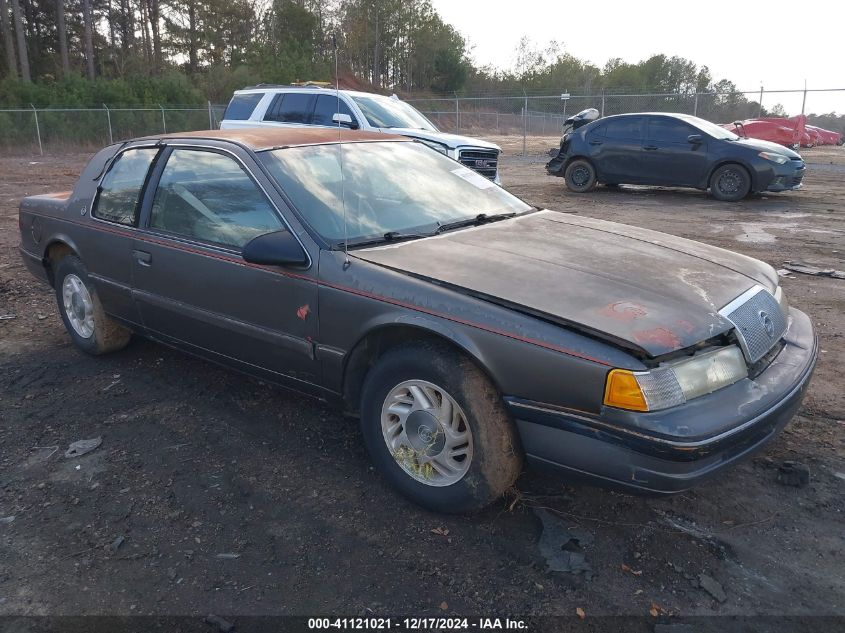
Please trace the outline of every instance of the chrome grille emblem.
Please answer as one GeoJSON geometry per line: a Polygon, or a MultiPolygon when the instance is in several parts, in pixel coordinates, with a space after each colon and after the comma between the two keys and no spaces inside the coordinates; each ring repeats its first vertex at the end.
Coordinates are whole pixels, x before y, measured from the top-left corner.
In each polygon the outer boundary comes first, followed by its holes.
{"type": "Polygon", "coordinates": [[[773,338],[774,334],[774,324],[772,320],[769,316],[767,312],[760,310],[758,315],[763,326],[769,338],[773,338]]]}

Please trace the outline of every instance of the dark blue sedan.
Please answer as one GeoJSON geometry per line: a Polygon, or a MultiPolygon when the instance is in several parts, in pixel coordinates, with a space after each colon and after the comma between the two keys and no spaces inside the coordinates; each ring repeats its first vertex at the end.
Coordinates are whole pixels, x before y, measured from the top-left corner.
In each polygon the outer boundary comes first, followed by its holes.
{"type": "Polygon", "coordinates": [[[580,193],[590,191],[599,183],[609,186],[631,184],[687,187],[710,191],[715,198],[726,201],[738,201],[753,192],[794,190],[801,186],[806,166],[799,154],[783,146],[762,140],[743,138],[710,122],[689,115],[666,113],[637,113],[610,116],[584,124],[580,121],[564,132],[559,152],[545,167],[550,174],[564,177],[567,186],[571,191],[580,193]]]}

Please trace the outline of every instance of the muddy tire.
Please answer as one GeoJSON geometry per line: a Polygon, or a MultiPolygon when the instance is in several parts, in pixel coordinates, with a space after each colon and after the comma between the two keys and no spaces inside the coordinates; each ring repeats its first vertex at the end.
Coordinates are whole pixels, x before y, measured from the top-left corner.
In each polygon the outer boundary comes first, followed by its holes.
{"type": "Polygon", "coordinates": [[[596,185],[596,173],[595,169],[591,163],[584,159],[576,159],[569,163],[566,168],[564,175],[566,185],[569,190],[576,193],[583,193],[588,192],[594,189],[596,185]]]}
{"type": "Polygon", "coordinates": [[[710,185],[711,195],[718,200],[734,202],[742,199],[748,195],[751,189],[751,179],[747,170],[739,164],[729,164],[722,166],[715,170],[711,178],[710,185]]]}
{"type": "Polygon", "coordinates": [[[483,372],[468,358],[444,344],[433,342],[419,342],[388,350],[368,373],[362,390],[361,427],[364,442],[377,469],[397,490],[412,501],[430,510],[447,513],[466,513],[479,510],[493,502],[512,486],[522,468],[522,453],[515,430],[498,391],[483,372]]]}
{"type": "Polygon", "coordinates": [[[127,345],[131,337],[130,331],[105,314],[95,288],[91,282],[85,267],[79,258],[70,254],[60,260],[55,271],[55,290],[59,312],[63,322],[74,344],[87,354],[98,355],[120,350],[127,345]]]}

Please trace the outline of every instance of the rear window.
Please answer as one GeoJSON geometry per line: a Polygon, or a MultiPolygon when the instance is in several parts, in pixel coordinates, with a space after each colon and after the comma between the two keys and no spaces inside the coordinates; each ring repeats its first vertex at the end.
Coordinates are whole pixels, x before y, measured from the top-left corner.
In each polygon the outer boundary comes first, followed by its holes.
{"type": "Polygon", "coordinates": [[[311,94],[293,93],[284,93],[276,96],[264,118],[265,120],[289,123],[298,123],[305,124],[310,123],[312,112],[314,105],[315,95],[311,94]]]}
{"type": "Polygon", "coordinates": [[[251,94],[234,95],[227,107],[223,118],[226,120],[248,120],[258,103],[264,95],[263,93],[249,93],[251,94]]]}
{"type": "Polygon", "coordinates": [[[128,226],[136,226],[140,194],[152,163],[158,152],[158,148],[143,148],[124,151],[115,160],[100,184],[92,212],[93,217],[128,226]]]}
{"type": "Polygon", "coordinates": [[[616,139],[639,140],[642,138],[642,117],[635,117],[625,116],[608,120],[605,125],[605,134],[607,138],[616,139]]]}

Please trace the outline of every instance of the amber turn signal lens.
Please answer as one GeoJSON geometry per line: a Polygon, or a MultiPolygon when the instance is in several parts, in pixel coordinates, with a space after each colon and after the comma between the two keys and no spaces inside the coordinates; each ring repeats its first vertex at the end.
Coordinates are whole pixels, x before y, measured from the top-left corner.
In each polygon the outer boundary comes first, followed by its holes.
{"type": "Polygon", "coordinates": [[[635,376],[631,371],[620,369],[612,369],[608,375],[604,398],[605,405],[623,409],[638,411],[649,411],[645,397],[635,376]]]}

